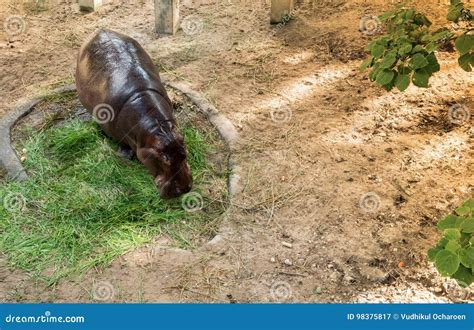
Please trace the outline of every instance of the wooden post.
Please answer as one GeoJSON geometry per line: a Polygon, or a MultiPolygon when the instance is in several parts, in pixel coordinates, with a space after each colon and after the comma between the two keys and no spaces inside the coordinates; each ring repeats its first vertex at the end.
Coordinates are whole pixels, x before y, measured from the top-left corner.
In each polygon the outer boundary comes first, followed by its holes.
{"type": "Polygon", "coordinates": [[[155,0],[155,24],[156,32],[160,34],[170,34],[174,35],[178,30],[179,14],[179,8],[178,6],[179,0],[155,0]]]}
{"type": "Polygon", "coordinates": [[[102,4],[102,0],[79,0],[79,6],[81,11],[85,11],[89,12],[97,10],[97,8],[101,6],[102,4]]]}
{"type": "Polygon", "coordinates": [[[271,0],[271,9],[270,22],[271,24],[275,24],[282,23],[285,16],[290,14],[294,7],[294,0],[271,0]]]}

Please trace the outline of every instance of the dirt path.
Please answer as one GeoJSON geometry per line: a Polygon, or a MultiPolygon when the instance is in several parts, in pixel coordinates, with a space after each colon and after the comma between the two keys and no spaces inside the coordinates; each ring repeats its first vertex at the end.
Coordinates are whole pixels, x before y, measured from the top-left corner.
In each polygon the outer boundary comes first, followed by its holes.
{"type": "MultiPolygon", "coordinates": [[[[94,300],[131,301],[203,301],[240,302],[273,301],[334,302],[367,301],[428,302],[471,299],[470,292],[455,289],[451,282],[441,280],[426,259],[426,250],[439,238],[435,226],[437,219],[474,194],[473,163],[474,115],[457,124],[450,120],[449,109],[459,103],[468,113],[473,107],[472,77],[456,67],[454,54],[442,54],[442,71],[434,78],[430,89],[422,90],[411,88],[405,93],[387,93],[372,85],[358,69],[368,37],[358,31],[360,16],[380,13],[386,6],[350,0],[320,4],[307,1],[291,22],[277,31],[267,25],[268,5],[262,0],[247,6],[241,1],[221,2],[183,11],[203,21],[202,29],[192,37],[181,32],[175,37],[156,38],[151,32],[153,24],[152,5],[149,1],[110,1],[97,13],[81,15],[74,5],[64,5],[36,14],[17,4],[9,6],[0,15],[27,14],[28,30],[11,42],[2,41],[1,111],[6,111],[21,97],[72,79],[76,49],[87,34],[104,25],[138,38],[168,75],[191,82],[239,127],[241,138],[237,153],[243,171],[242,190],[229,210],[220,235],[209,247],[192,252],[162,248],[174,244],[164,237],[117,260],[108,269],[92,271],[79,278],[66,280],[47,290],[29,280],[26,274],[3,267],[0,271],[0,294],[7,300],[89,301],[94,300]]],[[[444,10],[433,0],[420,7],[441,22],[444,10]]]]}

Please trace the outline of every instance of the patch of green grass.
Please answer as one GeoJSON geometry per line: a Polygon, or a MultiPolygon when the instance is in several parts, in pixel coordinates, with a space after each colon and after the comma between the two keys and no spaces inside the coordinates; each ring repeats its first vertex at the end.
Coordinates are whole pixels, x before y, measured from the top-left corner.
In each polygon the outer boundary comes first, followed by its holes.
{"type": "MultiPolygon", "coordinates": [[[[76,120],[71,120],[60,126],[53,126],[39,132],[27,131],[29,137],[21,147],[27,149],[27,160],[23,163],[31,178],[24,182],[8,182],[0,187],[0,226],[0,251],[7,256],[10,264],[44,278],[52,284],[62,277],[75,272],[82,272],[99,265],[107,265],[116,257],[151,240],[156,234],[167,233],[183,246],[192,246],[193,237],[204,234],[210,223],[222,213],[222,207],[216,207],[198,212],[188,213],[182,208],[180,199],[168,200],[161,199],[150,175],[138,161],[123,160],[115,154],[116,145],[102,133],[95,123],[76,120]],[[26,204],[21,207],[23,197],[26,204]]],[[[209,140],[199,131],[191,127],[182,127],[190,155],[190,162],[196,187],[212,180],[213,171],[206,162],[206,155],[212,147],[205,143],[209,140]]]]}

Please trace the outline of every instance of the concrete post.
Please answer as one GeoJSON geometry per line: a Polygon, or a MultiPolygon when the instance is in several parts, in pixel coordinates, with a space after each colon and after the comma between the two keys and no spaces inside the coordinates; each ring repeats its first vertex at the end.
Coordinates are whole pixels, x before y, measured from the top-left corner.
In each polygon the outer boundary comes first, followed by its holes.
{"type": "Polygon", "coordinates": [[[79,0],[79,6],[81,11],[84,11],[89,12],[97,10],[97,8],[101,6],[102,4],[102,0],[79,0]]]}
{"type": "Polygon", "coordinates": [[[290,14],[294,7],[294,0],[271,0],[271,9],[270,22],[271,24],[275,24],[282,23],[285,16],[290,14]]]}
{"type": "Polygon", "coordinates": [[[170,34],[174,35],[178,30],[179,14],[179,8],[178,6],[179,0],[154,0],[155,4],[155,24],[156,32],[160,34],[170,34]]]}

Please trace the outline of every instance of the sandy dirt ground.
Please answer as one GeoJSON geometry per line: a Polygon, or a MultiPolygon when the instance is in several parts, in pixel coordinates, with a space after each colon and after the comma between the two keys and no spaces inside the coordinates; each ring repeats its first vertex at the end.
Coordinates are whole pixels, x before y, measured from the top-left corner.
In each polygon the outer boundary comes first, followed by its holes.
{"type": "MultiPolygon", "coordinates": [[[[0,301],[208,302],[431,302],[474,301],[472,289],[461,290],[451,281],[440,278],[426,258],[427,249],[440,238],[435,226],[439,219],[474,194],[473,76],[458,68],[455,53],[440,53],[442,71],[433,78],[429,89],[410,88],[404,93],[383,91],[357,69],[365,55],[364,47],[372,37],[359,31],[360,19],[366,15],[376,15],[391,7],[384,1],[341,0],[300,1],[291,21],[281,27],[269,26],[269,3],[262,0],[207,1],[199,7],[194,1],[185,1],[181,11],[186,26],[174,36],[157,36],[153,31],[154,21],[152,0],[108,1],[95,13],[81,14],[74,1],[56,1],[39,12],[32,1],[2,1],[0,16],[2,22],[13,15],[19,15],[27,25],[18,36],[0,35],[0,114],[7,112],[22,98],[73,81],[76,53],[82,41],[97,28],[107,27],[134,37],[146,48],[163,72],[177,80],[185,80],[202,93],[236,125],[241,136],[235,155],[242,169],[241,190],[229,207],[219,235],[203,248],[193,251],[173,250],[173,242],[168,237],[157,237],[155,242],[123,256],[104,269],[95,269],[78,277],[62,279],[55,287],[46,287],[23,272],[8,267],[5,259],[0,260],[0,301]],[[462,114],[453,120],[453,108],[462,114]]],[[[416,2],[417,7],[432,17],[436,26],[445,24],[446,6],[435,0],[416,2]]]]}

